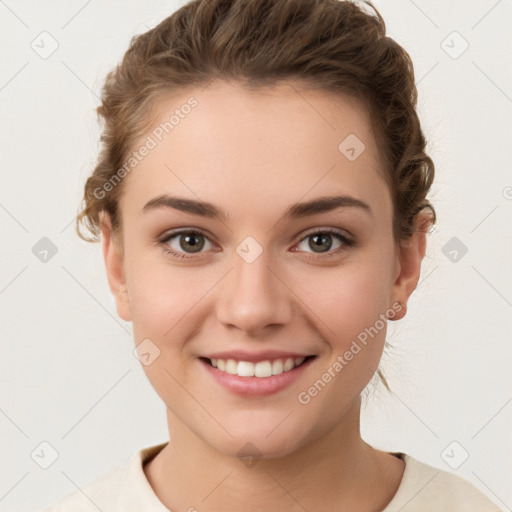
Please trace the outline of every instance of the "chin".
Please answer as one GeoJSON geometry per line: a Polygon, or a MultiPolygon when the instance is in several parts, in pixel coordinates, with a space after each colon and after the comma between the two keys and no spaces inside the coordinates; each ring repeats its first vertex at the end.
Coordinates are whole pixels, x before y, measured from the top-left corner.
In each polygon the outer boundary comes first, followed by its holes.
{"type": "Polygon", "coordinates": [[[297,440],[291,441],[278,436],[274,440],[270,440],[264,436],[238,436],[228,442],[223,443],[219,446],[218,439],[211,447],[225,455],[238,458],[242,461],[248,461],[247,466],[250,467],[250,461],[256,461],[264,459],[275,459],[285,457],[296,451],[299,447],[297,440]]]}
{"type": "Polygon", "coordinates": [[[261,459],[274,459],[288,456],[298,450],[308,442],[303,427],[284,425],[288,420],[282,421],[286,415],[280,415],[279,421],[269,421],[259,425],[247,423],[236,430],[233,426],[227,427],[232,436],[226,435],[220,437],[211,433],[204,440],[214,449],[230,457],[261,459]]]}

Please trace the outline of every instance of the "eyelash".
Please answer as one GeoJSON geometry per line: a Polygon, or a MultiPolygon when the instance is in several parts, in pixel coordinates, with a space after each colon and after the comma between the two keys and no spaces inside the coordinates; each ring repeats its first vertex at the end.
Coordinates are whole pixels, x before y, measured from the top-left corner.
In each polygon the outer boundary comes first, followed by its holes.
{"type": "MultiPolygon", "coordinates": [[[[332,257],[340,254],[349,248],[355,245],[354,241],[349,239],[337,230],[326,228],[307,233],[298,243],[299,244],[308,238],[320,234],[328,234],[338,239],[344,245],[334,250],[330,250],[325,253],[316,253],[319,255],[313,256],[308,256],[309,259],[318,260],[332,257]]],[[[188,253],[181,253],[171,249],[168,245],[169,241],[179,235],[186,234],[202,235],[209,240],[208,236],[200,230],[194,229],[182,229],[167,233],[158,239],[158,243],[166,253],[177,259],[198,259],[193,255],[188,255],[188,253]]],[[[200,253],[195,253],[199,255],[200,253]]]]}

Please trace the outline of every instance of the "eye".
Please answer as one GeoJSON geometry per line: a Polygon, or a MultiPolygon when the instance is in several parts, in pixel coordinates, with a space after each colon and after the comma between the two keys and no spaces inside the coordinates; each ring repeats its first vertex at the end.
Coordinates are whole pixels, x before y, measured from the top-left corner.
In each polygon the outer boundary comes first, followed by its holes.
{"type": "MultiPolygon", "coordinates": [[[[158,244],[161,245],[165,252],[169,253],[172,257],[184,259],[190,258],[194,259],[194,254],[200,254],[204,248],[210,249],[214,246],[206,235],[200,231],[195,229],[183,229],[178,231],[174,231],[166,234],[158,240],[158,244]]],[[[297,247],[306,244],[306,249],[302,248],[301,250],[307,252],[307,247],[313,250],[314,256],[308,256],[314,259],[329,257],[337,255],[354,245],[354,241],[346,237],[343,233],[333,229],[327,228],[311,232],[298,243],[297,247]],[[333,249],[333,238],[337,240],[338,246],[333,249]]]]}
{"type": "Polygon", "coordinates": [[[168,233],[161,239],[159,240],[159,244],[163,247],[165,251],[178,258],[188,258],[187,254],[192,254],[200,253],[202,249],[206,246],[207,249],[211,248],[212,244],[206,235],[196,230],[180,230],[182,231],[168,233]]]}
{"type": "Polygon", "coordinates": [[[321,258],[325,256],[330,257],[341,253],[354,244],[354,242],[348,238],[339,231],[327,228],[327,229],[318,230],[309,234],[299,242],[298,247],[304,245],[308,248],[312,249],[315,254],[314,258],[320,257],[321,258]],[[332,249],[333,243],[332,238],[335,238],[339,245],[334,249],[332,249]]]}

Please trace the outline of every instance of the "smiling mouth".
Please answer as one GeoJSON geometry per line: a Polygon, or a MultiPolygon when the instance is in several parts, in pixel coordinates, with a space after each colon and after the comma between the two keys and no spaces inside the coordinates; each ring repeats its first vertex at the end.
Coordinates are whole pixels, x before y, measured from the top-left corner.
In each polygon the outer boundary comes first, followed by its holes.
{"type": "Polygon", "coordinates": [[[245,361],[237,361],[233,359],[212,359],[204,357],[199,358],[204,361],[221,372],[232,375],[237,375],[241,377],[247,377],[266,378],[291,371],[317,356],[312,355],[305,357],[300,357],[278,358],[270,360],[264,360],[256,363],[245,361]]]}

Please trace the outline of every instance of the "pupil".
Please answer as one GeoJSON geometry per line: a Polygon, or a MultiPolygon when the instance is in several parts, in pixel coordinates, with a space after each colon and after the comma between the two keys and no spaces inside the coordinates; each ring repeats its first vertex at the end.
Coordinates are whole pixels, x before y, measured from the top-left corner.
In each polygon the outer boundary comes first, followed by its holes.
{"type": "Polygon", "coordinates": [[[198,235],[191,235],[187,234],[180,237],[180,245],[182,249],[186,250],[191,247],[193,252],[199,252],[204,245],[204,240],[198,238],[198,235]],[[189,245],[187,248],[183,242],[185,239],[185,243],[189,245]],[[199,242],[196,241],[199,240],[199,242]]]}
{"type": "Polygon", "coordinates": [[[327,251],[331,248],[332,244],[331,235],[327,234],[322,234],[318,235],[319,234],[312,236],[311,239],[314,240],[314,245],[310,244],[311,248],[313,249],[318,248],[322,248],[322,246],[325,246],[325,250],[327,251]]]}

